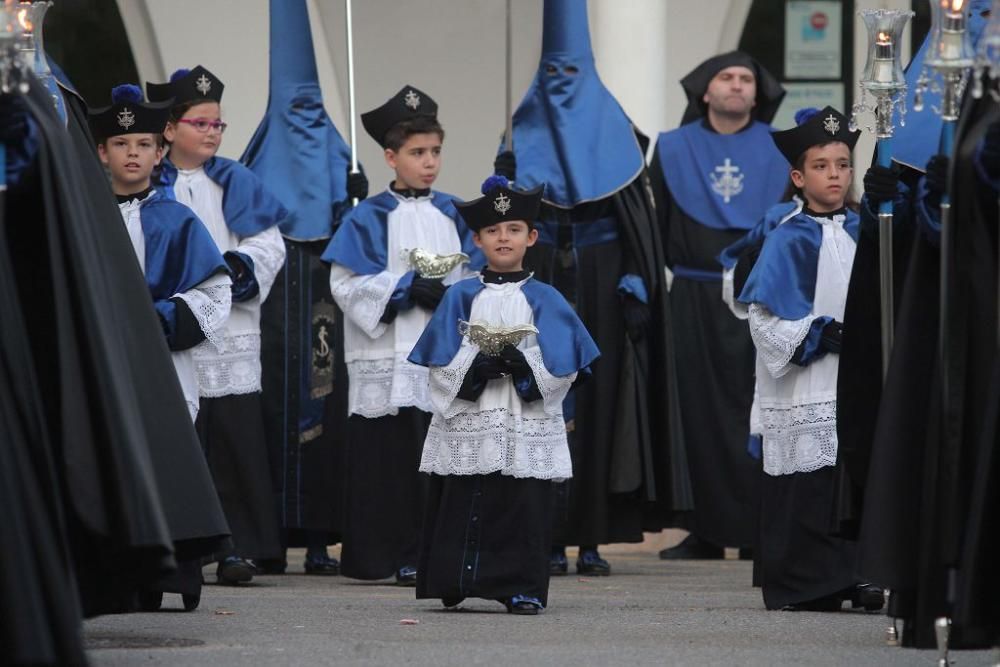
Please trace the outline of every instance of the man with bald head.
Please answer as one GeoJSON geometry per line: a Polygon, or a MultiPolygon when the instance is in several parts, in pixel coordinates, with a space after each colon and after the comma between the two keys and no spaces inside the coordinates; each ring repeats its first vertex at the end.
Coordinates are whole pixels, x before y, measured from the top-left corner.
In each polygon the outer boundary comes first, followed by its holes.
{"type": "Polygon", "coordinates": [[[667,264],[673,275],[671,294],[680,404],[695,510],[662,522],[691,532],[679,546],[660,552],[661,558],[722,558],[724,546],[748,548],[754,543],[756,520],[758,463],[748,454],[749,418],[754,388],[754,351],[747,324],[735,318],[721,299],[722,274],[717,258],[723,249],[741,237],[783,195],[789,166],[770,138],[770,123],[785,92],[771,74],[746,54],[735,51],[706,60],[680,81],[689,100],[680,128],[659,135],[650,171],[667,264]]]}

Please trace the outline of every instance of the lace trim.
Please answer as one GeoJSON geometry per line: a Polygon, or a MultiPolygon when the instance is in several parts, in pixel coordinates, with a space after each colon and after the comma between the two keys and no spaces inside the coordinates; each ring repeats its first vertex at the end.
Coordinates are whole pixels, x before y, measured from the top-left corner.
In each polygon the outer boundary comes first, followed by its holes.
{"type": "Polygon", "coordinates": [[[225,334],[225,325],[231,309],[231,300],[232,292],[230,279],[226,277],[217,284],[209,285],[203,284],[178,295],[187,305],[197,321],[207,340],[221,353],[225,334]]]}
{"type": "Polygon", "coordinates": [[[192,349],[196,365],[199,390],[199,395],[203,397],[217,397],[229,395],[253,393],[261,391],[260,336],[257,332],[232,336],[223,334],[220,348],[216,351],[214,344],[209,341],[204,342],[192,349]]]}
{"type": "Polygon", "coordinates": [[[261,304],[266,300],[277,274],[284,264],[286,253],[284,241],[276,225],[255,235],[241,239],[239,244],[234,250],[248,255],[254,263],[254,275],[259,287],[259,296],[261,304]]]}
{"type": "Polygon", "coordinates": [[[373,275],[358,276],[343,268],[335,266],[331,272],[331,290],[335,300],[347,316],[363,331],[372,338],[377,338],[385,332],[387,325],[379,321],[383,314],[398,281],[398,277],[388,272],[383,272],[373,275]]]}
{"type": "Polygon", "coordinates": [[[445,418],[451,418],[475,405],[474,403],[457,398],[457,394],[461,387],[472,363],[479,350],[477,345],[461,345],[455,357],[447,366],[429,368],[430,398],[435,413],[441,414],[445,418]]]}
{"type": "Polygon", "coordinates": [[[838,447],[836,427],[836,400],[796,405],[787,408],[777,407],[761,407],[760,414],[763,424],[763,466],[766,473],[773,476],[804,472],[811,472],[836,463],[838,447]]]}
{"type": "Polygon", "coordinates": [[[393,357],[373,360],[355,360],[348,363],[349,385],[348,407],[349,413],[371,418],[398,414],[399,407],[416,407],[427,412],[433,411],[430,395],[428,369],[407,362],[405,354],[398,354],[393,357]]]}
{"type": "Polygon", "coordinates": [[[577,375],[576,373],[563,377],[553,376],[544,365],[540,348],[533,347],[523,351],[525,358],[531,369],[540,393],[541,393],[544,411],[551,416],[562,417],[562,404],[577,375]]]}
{"type": "Polygon", "coordinates": [[[461,475],[490,474],[495,472],[519,478],[563,480],[572,477],[572,468],[565,427],[561,417],[551,416],[532,418],[514,414],[505,408],[460,414],[448,420],[436,414],[433,419],[424,444],[419,471],[442,475],[461,475]]]}
{"type": "Polygon", "coordinates": [[[782,377],[792,369],[790,362],[797,348],[808,334],[813,318],[808,316],[799,320],[785,320],[773,314],[765,307],[757,303],[751,303],[748,309],[750,332],[759,357],[764,363],[771,376],[776,379],[782,377]]]}

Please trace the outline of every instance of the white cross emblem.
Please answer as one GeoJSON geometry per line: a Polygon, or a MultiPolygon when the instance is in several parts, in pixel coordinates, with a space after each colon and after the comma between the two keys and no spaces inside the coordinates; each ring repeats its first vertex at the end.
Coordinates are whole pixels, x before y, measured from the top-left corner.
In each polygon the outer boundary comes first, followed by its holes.
{"type": "Polygon", "coordinates": [[[212,84],[210,79],[208,79],[206,75],[202,74],[196,81],[196,88],[203,96],[207,96],[211,89],[212,84]]]}
{"type": "Polygon", "coordinates": [[[411,88],[407,93],[405,97],[405,106],[415,110],[420,106],[421,102],[420,96],[415,93],[411,88]]]}
{"type": "Polygon", "coordinates": [[[823,128],[825,131],[834,136],[839,131],[840,127],[840,123],[838,119],[832,114],[824,119],[823,128]]]}
{"type": "Polygon", "coordinates": [[[118,125],[123,129],[127,130],[135,124],[135,117],[133,112],[129,108],[125,108],[116,116],[118,125]]]}
{"type": "Polygon", "coordinates": [[[718,176],[714,173],[710,173],[709,176],[712,182],[712,187],[715,192],[723,197],[724,203],[729,203],[731,198],[741,193],[743,189],[742,181],[745,175],[740,173],[740,167],[731,164],[731,159],[726,158],[723,165],[714,167],[714,172],[718,172],[718,176]]]}
{"type": "Polygon", "coordinates": [[[511,208],[511,199],[502,193],[494,200],[494,208],[496,212],[502,215],[506,214],[511,208]]]}

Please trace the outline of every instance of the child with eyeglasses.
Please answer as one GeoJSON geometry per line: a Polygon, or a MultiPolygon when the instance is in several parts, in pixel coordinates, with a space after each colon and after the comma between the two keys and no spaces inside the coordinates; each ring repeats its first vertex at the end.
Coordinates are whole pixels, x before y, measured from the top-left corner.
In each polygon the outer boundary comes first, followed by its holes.
{"type": "Polygon", "coordinates": [[[277,225],[288,215],[283,205],[265,189],[263,182],[242,164],[216,155],[226,126],[221,117],[222,80],[200,65],[191,70],[177,70],[165,84],[146,83],[149,102],[170,102],[171,110],[162,136],[169,146],[156,187],[166,195],[192,208],[205,224],[232,273],[232,309],[225,329],[216,341],[202,343],[193,349],[201,404],[196,426],[231,531],[235,550],[218,555],[217,577],[221,584],[234,584],[251,581],[256,569],[247,559],[268,559],[282,556],[278,522],[273,500],[261,402],[260,309],[285,258],[285,247],[277,225]]]}

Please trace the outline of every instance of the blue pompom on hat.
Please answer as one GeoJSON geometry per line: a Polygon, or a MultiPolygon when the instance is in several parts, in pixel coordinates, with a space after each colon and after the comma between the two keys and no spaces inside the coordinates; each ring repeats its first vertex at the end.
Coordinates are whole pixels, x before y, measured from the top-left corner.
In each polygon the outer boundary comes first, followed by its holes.
{"type": "Polygon", "coordinates": [[[506,189],[509,189],[510,185],[508,179],[502,175],[496,174],[488,177],[483,183],[481,187],[481,193],[485,195],[491,190],[498,187],[506,189]]]}
{"type": "Polygon", "coordinates": [[[794,116],[794,120],[797,126],[802,125],[821,111],[817,108],[811,107],[806,107],[798,110],[794,116]]]}
{"type": "Polygon", "coordinates": [[[172,73],[169,80],[172,83],[177,81],[181,79],[189,74],[191,70],[184,68],[179,68],[172,73]]]}
{"type": "Polygon", "coordinates": [[[111,92],[112,104],[131,103],[141,103],[143,97],[141,88],[134,84],[127,83],[120,85],[114,87],[111,92]]]}

